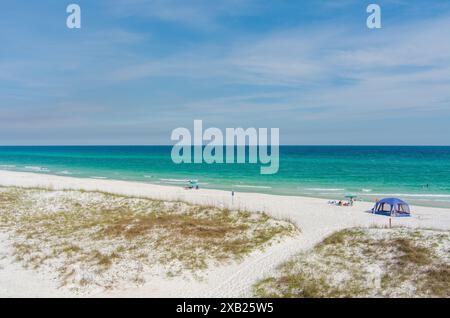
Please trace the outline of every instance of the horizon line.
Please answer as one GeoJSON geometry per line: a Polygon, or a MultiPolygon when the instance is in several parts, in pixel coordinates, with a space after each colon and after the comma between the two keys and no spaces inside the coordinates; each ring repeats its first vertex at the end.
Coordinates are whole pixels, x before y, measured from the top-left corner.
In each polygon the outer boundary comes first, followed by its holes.
{"type": "MultiPolygon", "coordinates": [[[[355,144],[282,144],[278,147],[347,147],[351,146],[356,147],[450,147],[450,144],[434,144],[432,145],[414,144],[355,144]]],[[[1,145],[0,143],[0,147],[172,147],[175,145],[169,144],[91,144],[72,144],[38,145],[1,145]]],[[[250,146],[249,144],[244,146],[250,146]]],[[[206,146],[206,144],[201,146],[206,146]]],[[[228,146],[224,144],[223,146],[228,146]]]]}

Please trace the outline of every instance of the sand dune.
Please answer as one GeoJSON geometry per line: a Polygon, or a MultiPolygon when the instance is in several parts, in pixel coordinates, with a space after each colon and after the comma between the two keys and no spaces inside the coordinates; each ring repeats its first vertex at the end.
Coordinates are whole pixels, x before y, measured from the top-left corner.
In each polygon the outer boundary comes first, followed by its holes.
{"type": "MultiPolygon", "coordinates": [[[[353,207],[340,207],[328,205],[326,200],[313,198],[290,196],[281,196],[253,193],[236,193],[233,202],[230,192],[206,189],[194,190],[186,190],[179,187],[163,186],[143,183],[108,180],[83,179],[31,173],[0,171],[0,186],[40,187],[58,190],[66,189],[109,192],[117,194],[167,200],[179,200],[195,204],[210,205],[252,211],[263,211],[276,218],[287,219],[295,223],[301,230],[301,234],[287,239],[264,250],[255,252],[240,262],[209,268],[202,280],[191,280],[179,277],[167,278],[148,275],[147,282],[142,287],[94,293],[90,296],[109,297],[228,297],[251,296],[252,284],[273,272],[276,266],[299,252],[310,248],[334,231],[351,227],[367,227],[375,225],[383,226],[389,223],[388,217],[368,213],[373,204],[366,202],[356,202],[353,207]]],[[[46,276],[20,267],[9,254],[7,236],[1,234],[0,242],[0,296],[8,297],[15,296],[33,297],[54,296],[75,296],[68,291],[57,286],[56,282],[48,281],[46,276]]],[[[413,206],[411,218],[394,218],[392,225],[450,230],[450,209],[413,206]]]]}

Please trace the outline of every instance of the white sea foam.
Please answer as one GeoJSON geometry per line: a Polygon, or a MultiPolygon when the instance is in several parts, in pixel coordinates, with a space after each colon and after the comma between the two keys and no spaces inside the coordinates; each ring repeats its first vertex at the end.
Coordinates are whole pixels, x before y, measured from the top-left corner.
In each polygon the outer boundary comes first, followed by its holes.
{"type": "Polygon", "coordinates": [[[66,170],[58,172],[61,174],[68,175],[72,175],[72,172],[68,171],[69,170],[66,170]]]}
{"type": "Polygon", "coordinates": [[[313,191],[337,191],[335,192],[339,191],[343,191],[346,189],[336,188],[307,188],[304,190],[313,191]]]}
{"type": "Polygon", "coordinates": [[[24,168],[28,170],[43,172],[46,172],[51,171],[47,168],[38,166],[25,166],[24,168]]]}
{"type": "Polygon", "coordinates": [[[418,194],[400,193],[371,193],[365,195],[374,196],[394,197],[402,197],[421,198],[450,198],[450,195],[448,194],[418,194]]]}
{"type": "Polygon", "coordinates": [[[233,185],[233,187],[242,188],[253,188],[266,189],[270,189],[273,188],[269,186],[265,186],[249,185],[233,185]]]}
{"type": "Polygon", "coordinates": [[[1,168],[14,168],[17,166],[13,165],[9,165],[5,164],[4,165],[0,165],[1,168]]]}
{"type": "Polygon", "coordinates": [[[363,189],[365,188],[361,189],[361,191],[367,193],[372,191],[372,189],[363,189]]]}
{"type": "Polygon", "coordinates": [[[428,201],[437,202],[450,202],[450,199],[438,199],[422,198],[416,198],[413,200],[420,201],[426,201],[430,202],[428,201]]]}
{"type": "MultiPolygon", "coordinates": [[[[198,182],[198,180],[194,179],[171,179],[163,178],[158,180],[167,183],[178,184],[182,183],[186,183],[190,181],[198,182]]],[[[207,183],[202,183],[205,184],[207,183]]]]}
{"type": "Polygon", "coordinates": [[[90,176],[90,178],[95,179],[107,179],[107,177],[97,176],[90,176]]]}
{"type": "Polygon", "coordinates": [[[198,183],[198,185],[209,185],[209,183],[207,182],[199,182],[198,180],[186,179],[166,179],[162,178],[164,179],[158,179],[160,180],[155,182],[157,183],[174,184],[182,184],[184,185],[191,181],[198,183]]]}

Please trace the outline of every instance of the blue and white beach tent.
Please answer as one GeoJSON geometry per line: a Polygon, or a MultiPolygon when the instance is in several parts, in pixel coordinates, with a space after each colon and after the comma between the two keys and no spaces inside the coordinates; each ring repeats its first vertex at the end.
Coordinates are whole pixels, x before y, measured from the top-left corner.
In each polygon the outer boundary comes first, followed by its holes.
{"type": "Polygon", "coordinates": [[[396,198],[386,198],[377,202],[372,210],[373,213],[386,215],[393,216],[410,216],[410,208],[408,204],[404,201],[400,199],[396,198]]]}

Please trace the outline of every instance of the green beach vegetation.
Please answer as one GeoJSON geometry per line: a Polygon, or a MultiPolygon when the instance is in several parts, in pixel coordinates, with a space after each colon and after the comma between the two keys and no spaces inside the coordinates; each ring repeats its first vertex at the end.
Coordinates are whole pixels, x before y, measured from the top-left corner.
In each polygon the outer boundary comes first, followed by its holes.
{"type": "Polygon", "coordinates": [[[145,282],[145,274],[163,271],[167,276],[180,275],[190,275],[201,280],[202,271],[212,265],[240,260],[251,252],[264,248],[286,236],[298,234],[298,229],[290,222],[272,219],[266,214],[193,205],[182,202],[170,202],[140,198],[134,198],[98,192],[74,191],[54,191],[47,189],[0,188],[0,231],[9,233],[16,261],[29,268],[53,273],[62,286],[81,292],[87,292],[93,288],[111,289],[126,284],[140,285],[145,282]]]}
{"type": "Polygon", "coordinates": [[[301,253],[279,267],[276,274],[257,283],[254,287],[254,295],[260,297],[289,297],[293,298],[344,297],[450,297],[450,234],[446,231],[399,228],[372,228],[368,229],[355,229],[343,230],[335,233],[325,239],[311,250],[301,253]]]}

